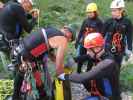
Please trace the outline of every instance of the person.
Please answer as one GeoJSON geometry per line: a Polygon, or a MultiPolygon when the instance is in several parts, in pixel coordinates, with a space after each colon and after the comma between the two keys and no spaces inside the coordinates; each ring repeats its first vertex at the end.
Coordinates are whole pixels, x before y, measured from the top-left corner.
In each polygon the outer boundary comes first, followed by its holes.
{"type": "MultiPolygon", "coordinates": [[[[4,45],[8,45],[6,46],[10,49],[11,53],[13,48],[15,48],[13,47],[19,44],[19,39],[23,31],[27,32],[29,33],[32,29],[36,22],[37,16],[39,15],[35,14],[34,14],[30,23],[29,23],[27,18],[26,15],[26,14],[32,10],[32,6],[31,1],[28,0],[26,1],[19,0],[18,2],[20,3],[17,3],[13,1],[12,2],[10,1],[6,3],[5,4],[0,13],[0,31],[4,45]]],[[[13,60],[13,57],[10,58],[13,60]]]]}
{"type": "MultiPolygon", "coordinates": [[[[86,8],[87,18],[83,21],[80,31],[76,40],[76,44],[75,45],[77,49],[77,55],[81,55],[86,54],[86,50],[83,46],[83,41],[86,35],[93,32],[98,32],[102,33],[103,22],[101,20],[98,16],[98,9],[96,3],[89,3],[86,8]]],[[[77,72],[80,73],[81,71],[81,69],[83,64],[81,61],[79,64],[78,62],[77,68],[77,72]]]]}
{"type": "MultiPolygon", "coordinates": [[[[38,16],[35,11],[34,14],[32,16],[31,22],[29,22],[26,15],[32,10],[32,5],[31,1],[27,0],[26,1],[24,0],[18,0],[18,4],[17,2],[9,2],[5,3],[5,4],[0,13],[0,32],[2,36],[2,39],[9,49],[9,50],[11,54],[11,59],[12,63],[14,61],[13,50],[19,43],[19,39],[23,31],[27,32],[28,34],[32,29],[35,24],[36,24],[36,20],[38,16]]],[[[16,83],[22,79],[17,79],[17,75],[18,76],[16,72],[17,72],[16,68],[14,74],[15,76],[14,85],[13,100],[16,98],[18,99],[19,93],[20,93],[19,88],[20,87],[19,84],[16,83]]],[[[11,68],[12,68],[12,64],[9,64],[8,67],[11,68]]]]}
{"type": "Polygon", "coordinates": [[[2,9],[4,5],[3,2],[0,2],[0,11],[2,9]]]}
{"type": "MultiPolygon", "coordinates": [[[[57,50],[56,54],[52,53],[53,55],[51,56],[52,60],[53,61],[55,62],[56,70],[56,76],[61,79],[64,74],[64,67],[63,69],[64,63],[64,55],[66,51],[67,47],[69,41],[73,41],[76,33],[74,27],[73,29],[73,25],[69,25],[71,26],[65,26],[60,30],[57,29],[52,27],[42,28],[41,28],[35,32],[33,32],[24,38],[22,44],[19,45],[14,51],[14,56],[16,56],[16,61],[18,65],[18,67],[21,63],[21,55],[24,59],[24,61],[34,61],[35,58],[38,58],[42,60],[44,64],[47,63],[45,59],[44,61],[44,53],[48,52],[48,55],[51,49],[52,48],[57,50]]],[[[21,71],[20,72],[21,74],[21,71]]]]}
{"type": "Polygon", "coordinates": [[[30,33],[30,32],[35,24],[36,22],[37,16],[33,16],[33,18],[30,24],[28,21],[26,15],[26,13],[31,11],[32,9],[32,5],[30,1],[22,2],[24,1],[20,0],[19,1],[20,4],[13,2],[8,3],[6,4],[5,5],[0,14],[0,24],[1,30],[0,28],[1,34],[2,32],[5,36],[6,40],[8,40],[9,43],[11,41],[9,40],[14,40],[19,38],[20,37],[20,33],[17,33],[16,30],[16,25],[19,24],[24,30],[25,31],[28,33],[30,33]]]}
{"type": "Polygon", "coordinates": [[[132,53],[132,34],[133,32],[132,27],[133,29],[131,21],[126,17],[124,7],[125,9],[125,4],[123,0],[113,0],[110,6],[111,10],[112,18],[108,19],[105,23],[104,28],[105,37],[106,41],[105,48],[106,52],[108,52],[112,53],[115,57],[116,63],[117,61],[120,66],[121,66],[121,63],[124,55],[130,56],[132,53]]]}
{"type": "Polygon", "coordinates": [[[94,100],[121,100],[120,96],[119,83],[119,69],[118,65],[115,61],[113,55],[109,54],[107,54],[109,53],[104,51],[104,45],[105,41],[103,37],[100,33],[91,33],[87,35],[87,36],[84,40],[84,46],[87,50],[87,54],[81,56],[77,58],[77,61],[81,61],[82,60],[83,62],[86,61],[92,62],[93,64],[92,68],[87,72],[81,73],[82,74],[77,73],[73,73],[69,75],[66,75],[64,76],[66,80],[69,80],[76,83],[81,83],[87,85],[85,86],[89,93],[90,91],[91,95],[91,96],[84,100],[92,100],[93,98],[97,98],[94,100]]]}

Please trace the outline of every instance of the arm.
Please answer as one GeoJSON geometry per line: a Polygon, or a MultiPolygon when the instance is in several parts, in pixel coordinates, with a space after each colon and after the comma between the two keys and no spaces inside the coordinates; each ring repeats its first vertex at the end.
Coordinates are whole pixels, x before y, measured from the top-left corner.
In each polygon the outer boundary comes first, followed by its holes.
{"type": "Polygon", "coordinates": [[[104,26],[102,21],[99,19],[98,26],[98,32],[102,33],[103,36],[103,26],[104,26]]]}
{"type": "Polygon", "coordinates": [[[108,30],[109,23],[108,25],[108,19],[103,25],[103,36],[105,37],[108,30]]]}
{"type": "Polygon", "coordinates": [[[83,33],[86,27],[86,20],[84,20],[81,27],[80,31],[77,38],[76,43],[79,43],[83,35],[83,33]]]}
{"type": "Polygon", "coordinates": [[[57,75],[59,75],[63,73],[64,73],[64,66],[63,68],[64,64],[64,55],[67,48],[67,39],[63,36],[56,36],[54,37],[49,39],[49,43],[51,47],[52,48],[56,48],[57,49],[56,58],[56,62],[55,60],[56,64],[56,71],[57,75]]]}
{"type": "Polygon", "coordinates": [[[75,62],[82,62],[89,61],[93,61],[93,60],[90,56],[86,54],[87,55],[81,55],[74,58],[75,62]]]}
{"type": "Polygon", "coordinates": [[[132,52],[132,40],[133,36],[132,38],[133,30],[133,26],[130,20],[129,23],[128,23],[126,32],[127,42],[128,50],[131,50],[132,52]]]}
{"type": "Polygon", "coordinates": [[[117,67],[114,61],[110,59],[107,59],[102,61],[94,67],[89,71],[81,74],[75,74],[77,73],[70,74],[69,79],[70,80],[73,82],[78,83],[82,83],[87,80],[101,79],[101,78],[105,77],[112,76],[113,73],[117,72],[117,67]]]}

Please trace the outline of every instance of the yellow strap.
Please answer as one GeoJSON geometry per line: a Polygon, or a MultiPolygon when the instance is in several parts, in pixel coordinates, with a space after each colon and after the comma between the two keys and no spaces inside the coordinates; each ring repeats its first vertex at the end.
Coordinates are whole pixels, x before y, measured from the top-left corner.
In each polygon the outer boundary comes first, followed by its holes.
{"type": "Polygon", "coordinates": [[[55,94],[55,100],[64,100],[63,85],[63,82],[57,79],[55,79],[55,89],[56,87],[55,94]]]}

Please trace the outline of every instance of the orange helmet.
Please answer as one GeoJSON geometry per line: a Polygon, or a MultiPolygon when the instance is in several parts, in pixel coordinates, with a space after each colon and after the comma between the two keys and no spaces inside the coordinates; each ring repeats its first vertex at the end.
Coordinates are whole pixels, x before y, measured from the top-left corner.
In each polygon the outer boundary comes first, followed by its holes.
{"type": "Polygon", "coordinates": [[[91,33],[87,35],[84,40],[84,47],[87,49],[97,47],[102,47],[104,44],[104,40],[103,36],[99,33],[91,33]]]}

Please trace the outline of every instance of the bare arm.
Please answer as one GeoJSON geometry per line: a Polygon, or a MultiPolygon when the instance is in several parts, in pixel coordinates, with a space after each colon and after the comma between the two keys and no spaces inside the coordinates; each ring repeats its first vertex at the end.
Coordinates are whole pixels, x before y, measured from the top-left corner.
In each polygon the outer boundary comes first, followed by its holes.
{"type": "Polygon", "coordinates": [[[49,39],[49,43],[52,48],[56,48],[57,49],[56,58],[56,71],[57,75],[59,75],[63,73],[64,73],[64,67],[63,69],[64,63],[64,55],[67,48],[67,39],[63,36],[56,36],[56,37],[49,39]]]}

